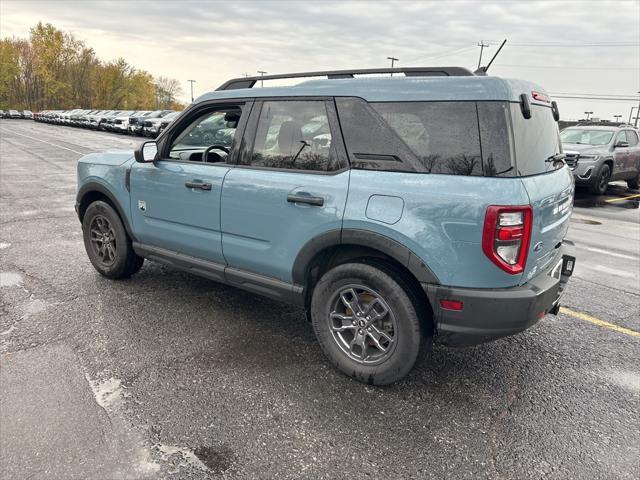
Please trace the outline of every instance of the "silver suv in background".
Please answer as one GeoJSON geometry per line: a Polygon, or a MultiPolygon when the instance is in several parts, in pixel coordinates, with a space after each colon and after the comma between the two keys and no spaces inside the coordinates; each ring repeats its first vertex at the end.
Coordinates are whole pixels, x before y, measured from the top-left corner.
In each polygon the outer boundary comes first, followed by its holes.
{"type": "Polygon", "coordinates": [[[587,186],[592,193],[604,194],[610,181],[626,180],[629,189],[638,189],[640,178],[640,138],[637,130],[628,125],[611,126],[577,125],[563,130],[560,134],[566,161],[573,173],[577,185],[587,186]]]}

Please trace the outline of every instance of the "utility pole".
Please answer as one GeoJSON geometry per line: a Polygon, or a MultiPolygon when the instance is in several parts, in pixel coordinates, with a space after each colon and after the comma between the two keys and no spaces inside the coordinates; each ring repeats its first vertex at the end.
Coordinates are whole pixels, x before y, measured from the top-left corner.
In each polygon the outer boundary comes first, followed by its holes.
{"type": "MultiPolygon", "coordinates": [[[[257,73],[259,73],[262,78],[266,73],[267,73],[269,72],[263,71],[257,71],[257,73]]],[[[261,89],[263,86],[263,81],[261,78],[261,89]]]]}
{"type": "Polygon", "coordinates": [[[589,116],[593,114],[593,111],[586,111],[584,112],[586,115],[586,121],[589,121],[589,116]]]}
{"type": "MultiPolygon", "coordinates": [[[[391,62],[391,68],[394,68],[394,63],[399,60],[398,58],[391,56],[392,57],[387,57],[391,62]]],[[[393,73],[391,73],[391,76],[393,76],[393,73]]]]}
{"type": "Polygon", "coordinates": [[[482,60],[483,52],[483,48],[491,46],[488,44],[484,44],[483,40],[481,40],[481,42],[476,45],[480,47],[479,61],[478,59],[478,67],[476,68],[480,69],[482,60]]]}
{"type": "Polygon", "coordinates": [[[243,74],[242,72],[242,76],[247,77],[249,76],[249,73],[248,72],[244,72],[243,74]]]}
{"type": "Polygon", "coordinates": [[[619,119],[623,116],[621,115],[613,115],[613,116],[616,120],[616,122],[619,122],[619,119]]]}
{"type": "MultiPolygon", "coordinates": [[[[640,117],[640,100],[639,98],[638,110],[637,115],[635,119],[634,125],[637,129],[638,125],[638,117],[640,117]]],[[[636,92],[639,94],[640,94],[640,91],[636,92]]]]}
{"type": "Polygon", "coordinates": [[[634,108],[635,109],[639,107],[632,106],[630,110],[628,122],[626,123],[631,124],[634,108]]]}
{"type": "Polygon", "coordinates": [[[197,81],[193,80],[188,80],[189,83],[190,81],[191,93],[191,98],[192,104],[194,100],[193,89],[193,84],[197,81]]]}

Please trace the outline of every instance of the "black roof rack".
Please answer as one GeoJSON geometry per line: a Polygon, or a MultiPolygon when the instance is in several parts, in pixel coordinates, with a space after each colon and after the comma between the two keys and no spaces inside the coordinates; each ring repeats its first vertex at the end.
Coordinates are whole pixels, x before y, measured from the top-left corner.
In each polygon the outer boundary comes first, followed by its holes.
{"type": "Polygon", "coordinates": [[[331,79],[354,78],[354,75],[379,74],[388,73],[403,73],[407,76],[473,76],[474,74],[468,69],[461,67],[401,67],[399,68],[385,68],[363,69],[307,72],[247,77],[242,77],[229,80],[219,87],[217,90],[227,90],[247,88],[252,88],[258,81],[269,80],[314,77],[325,77],[331,79]]]}

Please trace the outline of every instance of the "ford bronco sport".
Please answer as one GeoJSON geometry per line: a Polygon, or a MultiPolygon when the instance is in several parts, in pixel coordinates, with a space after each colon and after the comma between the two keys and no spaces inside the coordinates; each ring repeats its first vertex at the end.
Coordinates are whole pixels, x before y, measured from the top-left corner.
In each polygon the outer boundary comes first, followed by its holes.
{"type": "Polygon", "coordinates": [[[134,152],[93,153],[78,160],[77,210],[89,259],[99,273],[114,280],[129,277],[140,269],[145,258],[306,308],[321,347],[332,364],[358,381],[385,385],[405,377],[434,336],[451,345],[471,345],[524,331],[548,313],[558,313],[560,297],[574,266],[564,241],[573,204],[574,180],[563,160],[557,127],[558,109],[541,88],[528,82],[475,75],[466,69],[451,67],[321,72],[235,79],[199,98],[173,121],[156,141],[142,143],[134,152]],[[258,80],[326,76],[287,87],[253,88],[258,80]],[[405,73],[391,77],[357,76],[364,73],[405,73]]]}

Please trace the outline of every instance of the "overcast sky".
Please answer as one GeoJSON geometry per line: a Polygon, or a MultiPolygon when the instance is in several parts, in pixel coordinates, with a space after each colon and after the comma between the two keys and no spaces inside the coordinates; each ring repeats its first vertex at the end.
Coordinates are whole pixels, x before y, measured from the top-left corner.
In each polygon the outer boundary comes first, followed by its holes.
{"type": "MultiPolygon", "coordinates": [[[[189,95],[188,79],[196,79],[195,95],[214,89],[227,79],[262,70],[273,73],[313,70],[389,66],[388,56],[399,57],[398,66],[459,65],[476,69],[481,39],[490,45],[485,51],[485,58],[492,56],[502,38],[509,41],[490,70],[490,74],[532,80],[556,94],[618,95],[637,98],[640,87],[640,0],[616,1],[499,1],[377,2],[217,1],[50,1],[0,0],[0,36],[27,37],[29,29],[39,21],[49,22],[85,41],[103,61],[122,57],[137,68],[178,79],[183,85],[185,101],[189,95]]],[[[572,100],[557,97],[563,118],[582,118],[584,111],[593,111],[595,117],[608,118],[620,113],[627,121],[630,110],[639,101],[572,100]]]]}

